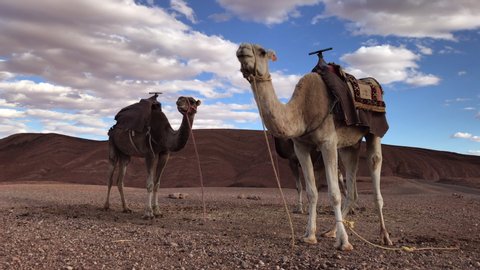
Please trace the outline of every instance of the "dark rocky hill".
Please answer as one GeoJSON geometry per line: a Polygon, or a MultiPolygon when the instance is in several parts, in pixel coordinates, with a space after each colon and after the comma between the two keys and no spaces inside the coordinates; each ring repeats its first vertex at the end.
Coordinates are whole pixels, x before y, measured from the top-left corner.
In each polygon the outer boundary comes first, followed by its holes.
{"type": "MultiPolygon", "coordinates": [[[[0,140],[0,182],[35,181],[51,181],[105,185],[108,164],[107,157],[108,142],[82,139],[56,134],[16,134],[0,140]]],[[[194,130],[205,186],[233,187],[276,187],[275,180],[262,131],[240,130],[215,130],[194,130]]],[[[480,157],[425,149],[384,145],[383,150],[384,159],[382,172],[383,176],[390,176],[414,179],[421,179],[451,184],[463,185],[480,188],[480,157]]],[[[172,154],[161,181],[161,187],[188,187],[200,185],[198,166],[191,137],[184,150],[172,154]]],[[[134,158],[128,167],[125,186],[144,187],[146,176],[145,166],[142,159],[134,158]]],[[[295,183],[285,160],[276,157],[274,152],[274,159],[279,159],[282,187],[295,187],[295,183]]],[[[359,176],[368,176],[365,160],[365,153],[362,149],[359,176]]],[[[273,150],[273,140],[269,136],[273,150]]]]}

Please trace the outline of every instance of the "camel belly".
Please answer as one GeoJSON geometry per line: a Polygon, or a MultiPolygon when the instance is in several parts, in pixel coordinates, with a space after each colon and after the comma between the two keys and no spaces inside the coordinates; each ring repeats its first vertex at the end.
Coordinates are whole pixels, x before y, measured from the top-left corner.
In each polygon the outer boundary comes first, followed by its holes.
{"type": "Polygon", "coordinates": [[[336,129],[337,141],[337,148],[342,148],[354,145],[358,143],[366,134],[366,130],[362,128],[356,127],[339,127],[336,129]]]}

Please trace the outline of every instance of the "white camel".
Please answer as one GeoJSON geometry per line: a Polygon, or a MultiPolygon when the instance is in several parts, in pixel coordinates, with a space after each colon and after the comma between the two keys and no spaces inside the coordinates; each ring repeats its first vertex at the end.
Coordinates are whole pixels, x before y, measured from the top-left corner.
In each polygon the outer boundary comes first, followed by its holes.
{"type": "Polygon", "coordinates": [[[374,197],[380,221],[380,236],[383,243],[388,245],[392,244],[385,226],[382,210],[383,206],[383,200],[380,190],[380,177],[382,161],[381,138],[369,133],[368,128],[357,126],[346,126],[343,122],[337,121],[330,112],[331,97],[325,84],[318,73],[310,73],[302,77],[298,83],[290,100],[285,104],[279,101],[274,90],[269,72],[268,60],[275,60],[277,56],[271,51],[267,51],[258,45],[248,44],[241,44],[236,54],[241,64],[241,71],[243,75],[250,83],[260,113],[265,125],[274,136],[293,139],[295,151],[302,168],[306,183],[306,188],[309,204],[309,215],[305,234],[302,240],[307,243],[317,243],[316,232],[316,224],[318,192],[316,188],[312,162],[310,155],[312,148],[321,151],[324,162],[329,193],[335,214],[336,226],[324,236],[336,236],[335,247],[341,250],[352,250],[343,221],[357,199],[354,192],[361,140],[365,136],[367,144],[367,160],[373,183],[374,191],[374,197]],[[343,208],[341,208],[341,196],[337,176],[338,161],[337,148],[346,171],[347,187],[348,196],[343,208]]]}

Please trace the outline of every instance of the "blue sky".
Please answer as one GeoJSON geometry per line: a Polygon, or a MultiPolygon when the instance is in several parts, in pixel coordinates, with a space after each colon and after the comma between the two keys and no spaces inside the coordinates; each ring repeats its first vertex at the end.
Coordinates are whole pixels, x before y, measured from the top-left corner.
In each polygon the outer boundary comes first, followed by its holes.
{"type": "Polygon", "coordinates": [[[373,76],[383,84],[390,128],[382,143],[480,155],[480,27],[480,2],[464,0],[454,1],[377,1],[289,0],[265,1],[255,0],[153,1],[112,0],[48,1],[19,0],[0,2],[0,131],[0,138],[23,132],[51,132],[105,141],[107,129],[114,124],[113,117],[119,109],[147,96],[149,91],[163,91],[160,101],[174,129],[179,126],[181,116],[173,105],[179,95],[190,95],[202,100],[194,125],[195,129],[212,128],[261,129],[260,119],[248,83],[242,78],[235,52],[241,42],[257,43],[276,52],[278,60],[270,65],[274,87],[281,99],[287,102],[298,79],[315,65],[317,59],[308,52],[328,47],[335,48],[325,54],[326,59],[337,63],[356,76],[373,76]]]}

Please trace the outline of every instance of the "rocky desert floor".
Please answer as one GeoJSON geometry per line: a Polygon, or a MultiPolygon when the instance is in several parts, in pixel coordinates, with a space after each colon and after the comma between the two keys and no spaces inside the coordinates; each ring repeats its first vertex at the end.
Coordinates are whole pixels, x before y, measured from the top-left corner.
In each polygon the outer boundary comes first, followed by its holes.
{"type": "MultiPolygon", "coordinates": [[[[134,213],[122,213],[120,205],[118,191],[114,188],[109,212],[102,209],[106,194],[106,186],[37,182],[0,184],[0,269],[480,269],[480,190],[397,178],[383,179],[382,187],[385,204],[384,215],[395,249],[403,246],[416,247],[417,251],[410,252],[377,248],[349,233],[354,250],[347,253],[333,249],[334,239],[319,237],[319,244],[310,245],[299,242],[305,228],[307,216],[303,214],[291,214],[296,241],[293,247],[289,223],[278,189],[260,188],[205,188],[205,196],[207,215],[204,220],[200,188],[161,189],[160,203],[163,209],[163,215],[153,220],[142,220],[146,189],[126,188],[126,199],[134,213]],[[187,194],[186,198],[180,199],[167,198],[172,193],[187,194]],[[423,248],[454,248],[450,250],[421,249],[423,248]]],[[[360,179],[359,186],[360,201],[356,213],[348,217],[355,222],[355,230],[369,241],[378,243],[378,220],[372,199],[371,184],[360,179]]],[[[331,227],[334,221],[326,191],[320,191],[317,226],[319,233],[331,227]]],[[[295,202],[296,191],[291,188],[284,191],[290,210],[295,202]]]]}

